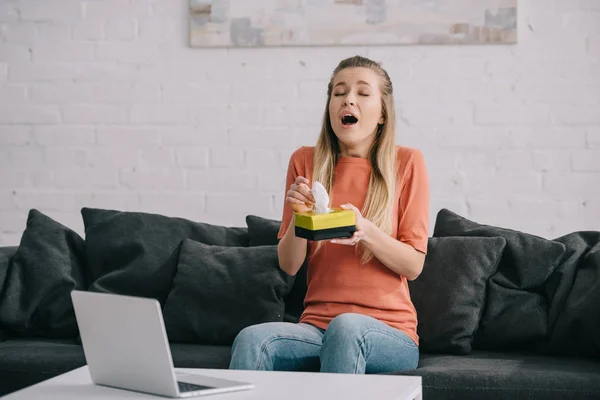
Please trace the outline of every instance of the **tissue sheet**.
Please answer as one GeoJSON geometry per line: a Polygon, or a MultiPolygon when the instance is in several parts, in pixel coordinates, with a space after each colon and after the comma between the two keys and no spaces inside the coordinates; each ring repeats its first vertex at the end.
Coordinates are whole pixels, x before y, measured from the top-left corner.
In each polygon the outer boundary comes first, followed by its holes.
{"type": "Polygon", "coordinates": [[[320,182],[317,181],[313,182],[311,191],[315,200],[315,205],[313,211],[317,214],[321,214],[328,213],[332,211],[328,206],[330,201],[329,196],[324,186],[320,182]]]}

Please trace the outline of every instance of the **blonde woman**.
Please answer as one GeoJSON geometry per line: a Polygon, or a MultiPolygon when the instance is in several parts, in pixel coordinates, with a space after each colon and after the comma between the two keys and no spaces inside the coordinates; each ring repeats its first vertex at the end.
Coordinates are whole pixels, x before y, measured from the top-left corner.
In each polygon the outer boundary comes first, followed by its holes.
{"type": "Polygon", "coordinates": [[[429,187],[425,163],[420,150],[395,145],[396,126],[392,84],[386,71],[377,63],[366,58],[356,56],[342,61],[334,71],[328,87],[328,96],[320,135],[316,147],[303,147],[295,151],[289,162],[283,218],[279,234],[278,255],[281,269],[291,276],[295,275],[308,256],[307,291],[304,310],[299,323],[268,323],[255,325],[242,330],[234,341],[230,368],[260,370],[320,370],[324,372],[353,373],[380,373],[417,368],[419,358],[416,311],[411,301],[407,280],[416,279],[422,270],[427,249],[429,214],[429,187]],[[354,210],[357,230],[352,238],[313,242],[295,236],[293,226],[293,211],[306,211],[311,209],[315,201],[309,188],[314,181],[321,182],[330,194],[332,205],[354,210]]]}

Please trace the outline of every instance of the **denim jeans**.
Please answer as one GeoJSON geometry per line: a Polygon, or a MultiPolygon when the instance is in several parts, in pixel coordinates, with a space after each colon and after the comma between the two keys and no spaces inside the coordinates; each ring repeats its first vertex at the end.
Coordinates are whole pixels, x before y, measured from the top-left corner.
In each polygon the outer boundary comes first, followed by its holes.
{"type": "Polygon", "coordinates": [[[233,343],[230,369],[255,370],[303,371],[313,371],[362,374],[367,373],[382,373],[416,368],[419,360],[419,349],[412,339],[403,332],[371,317],[353,313],[345,313],[333,319],[325,331],[308,324],[279,322],[259,324],[245,328],[238,335],[233,343]]]}

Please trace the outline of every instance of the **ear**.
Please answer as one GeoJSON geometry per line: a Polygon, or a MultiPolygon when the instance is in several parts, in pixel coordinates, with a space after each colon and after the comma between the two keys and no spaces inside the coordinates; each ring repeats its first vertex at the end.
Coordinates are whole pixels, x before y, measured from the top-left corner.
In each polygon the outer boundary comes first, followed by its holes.
{"type": "Polygon", "coordinates": [[[378,123],[379,125],[383,125],[385,122],[385,117],[382,115],[378,123]]]}

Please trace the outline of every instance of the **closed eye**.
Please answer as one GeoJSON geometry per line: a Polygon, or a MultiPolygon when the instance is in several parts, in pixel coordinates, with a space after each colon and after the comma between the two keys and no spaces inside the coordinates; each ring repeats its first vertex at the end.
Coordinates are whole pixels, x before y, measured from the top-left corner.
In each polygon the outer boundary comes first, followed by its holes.
{"type": "MultiPolygon", "coordinates": [[[[344,96],[347,94],[345,93],[335,93],[334,95],[335,97],[344,96]]],[[[371,95],[368,93],[359,93],[360,96],[367,97],[371,95]]]]}

